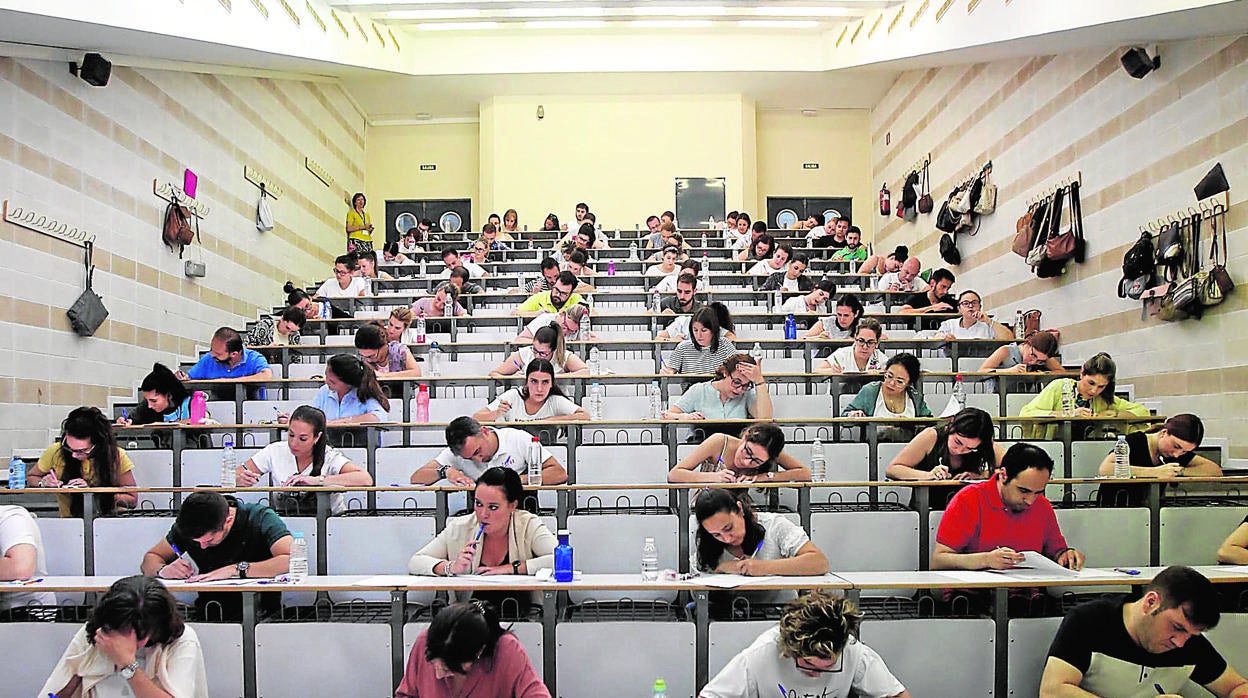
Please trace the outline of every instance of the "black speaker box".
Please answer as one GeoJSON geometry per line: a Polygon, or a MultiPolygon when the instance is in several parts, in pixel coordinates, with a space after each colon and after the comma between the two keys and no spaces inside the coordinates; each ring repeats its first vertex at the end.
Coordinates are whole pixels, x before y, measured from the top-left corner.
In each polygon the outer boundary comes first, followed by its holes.
{"type": "Polygon", "coordinates": [[[87,53],[78,67],[76,74],[87,83],[97,87],[107,86],[111,73],[111,63],[97,53],[87,53]]]}

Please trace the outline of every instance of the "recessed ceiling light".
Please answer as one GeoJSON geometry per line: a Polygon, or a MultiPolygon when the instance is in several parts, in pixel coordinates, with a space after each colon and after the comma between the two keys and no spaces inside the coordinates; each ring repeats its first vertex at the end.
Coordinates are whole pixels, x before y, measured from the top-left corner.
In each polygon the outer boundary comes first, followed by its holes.
{"type": "Polygon", "coordinates": [[[802,109],[801,114],[806,117],[812,117],[817,116],[817,110],[813,109],[802,109]]]}
{"type": "Polygon", "coordinates": [[[529,21],[524,23],[525,28],[542,29],[587,29],[600,28],[605,26],[607,22],[600,20],[540,20],[536,21],[529,21]]]}
{"type": "Polygon", "coordinates": [[[676,29],[705,28],[713,26],[714,22],[710,20],[634,20],[629,24],[634,27],[641,28],[676,29]]]}
{"type": "Polygon", "coordinates": [[[498,28],[500,26],[498,22],[484,21],[486,22],[454,22],[424,23],[416,25],[417,29],[428,31],[457,31],[490,30],[498,28]]]}
{"type": "Polygon", "coordinates": [[[441,9],[439,10],[395,10],[386,12],[384,16],[388,19],[403,20],[426,20],[449,19],[465,19],[478,17],[482,15],[481,9],[441,9]]]}
{"type": "Polygon", "coordinates": [[[520,18],[531,17],[537,18],[548,17],[600,17],[606,14],[604,8],[594,7],[572,7],[568,8],[517,8],[507,10],[507,16],[520,18]]]}
{"type": "Polygon", "coordinates": [[[699,17],[704,16],[718,16],[727,14],[727,8],[723,6],[693,5],[686,6],[640,6],[632,8],[633,15],[648,16],[699,17]]]}
{"type": "Polygon", "coordinates": [[[742,20],[737,23],[740,27],[756,28],[789,29],[801,29],[818,27],[819,23],[813,20],[742,20]]]}
{"type": "Polygon", "coordinates": [[[429,113],[425,113],[424,112],[415,114],[415,119],[420,120],[428,120],[432,119],[432,115],[429,113]]]}
{"type": "Polygon", "coordinates": [[[788,17],[839,17],[850,16],[851,12],[848,8],[841,7],[785,6],[761,6],[754,9],[755,14],[761,16],[788,17]]]}

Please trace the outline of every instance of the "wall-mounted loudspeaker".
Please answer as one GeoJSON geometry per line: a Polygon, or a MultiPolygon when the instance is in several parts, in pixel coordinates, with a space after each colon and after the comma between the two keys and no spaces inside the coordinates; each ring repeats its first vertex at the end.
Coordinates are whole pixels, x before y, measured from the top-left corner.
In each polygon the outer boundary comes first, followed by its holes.
{"type": "Polygon", "coordinates": [[[1129,49],[1122,55],[1121,62],[1125,71],[1134,78],[1141,79],[1153,71],[1159,69],[1161,61],[1158,53],[1154,52],[1154,56],[1150,57],[1148,52],[1145,48],[1136,46],[1129,49]]]}
{"type": "Polygon", "coordinates": [[[80,65],[70,62],[70,72],[91,85],[101,87],[107,85],[110,77],[112,64],[98,53],[86,53],[80,65]]]}

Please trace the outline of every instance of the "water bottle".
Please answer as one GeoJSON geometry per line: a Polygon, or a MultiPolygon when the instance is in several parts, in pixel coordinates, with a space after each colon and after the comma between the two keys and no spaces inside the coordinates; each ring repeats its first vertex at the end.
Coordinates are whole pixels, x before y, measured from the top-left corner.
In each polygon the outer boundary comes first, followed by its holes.
{"type": "Polygon", "coordinates": [[[588,309],[592,311],[594,303],[593,294],[588,292],[584,298],[584,302],[588,309]]]}
{"type": "Polygon", "coordinates": [[[425,423],[429,422],[429,402],[430,398],[429,391],[429,386],[426,384],[419,384],[416,400],[416,421],[420,423],[425,423]]]}
{"type": "Polygon", "coordinates": [[[520,271],[517,275],[518,290],[519,288],[520,293],[527,293],[526,273],[520,271]]]}
{"type": "Polygon", "coordinates": [[[569,541],[570,532],[566,529],[557,530],[558,544],[554,552],[554,581],[559,582],[572,582],[574,575],[573,548],[569,541]]]}
{"type": "Polygon", "coordinates": [[[963,378],[961,374],[956,374],[952,392],[952,397],[958,405],[959,411],[966,408],[966,396],[963,382],[963,378]]]}
{"type": "Polygon", "coordinates": [[[710,267],[708,254],[706,250],[704,250],[702,256],[701,268],[699,272],[702,282],[703,287],[709,287],[709,283],[710,267]]]}
{"type": "Polygon", "coordinates": [[[233,488],[237,487],[237,458],[234,449],[234,443],[232,435],[226,435],[223,440],[223,447],[221,463],[221,479],[220,486],[224,488],[233,488]]]}
{"type": "Polygon", "coordinates": [[[629,261],[635,262],[639,261],[638,252],[638,246],[636,241],[631,241],[629,247],[629,261]]]}
{"type": "Polygon", "coordinates": [[[813,443],[811,461],[812,481],[817,482],[822,482],[826,481],[826,462],[823,445],[820,439],[816,439],[813,443]]]}
{"type": "Polygon", "coordinates": [[[659,568],[657,548],[653,537],[646,537],[644,541],[641,559],[641,576],[643,582],[652,582],[657,581],[659,568]]]}
{"type": "Polygon", "coordinates": [[[794,315],[790,313],[786,317],[784,325],[784,335],[786,340],[797,340],[797,328],[794,315]]]}
{"type": "Polygon", "coordinates": [[[203,424],[207,415],[207,395],[202,391],[195,391],[192,396],[189,411],[191,423],[196,425],[203,424]]]}
{"type": "Polygon", "coordinates": [[[590,349],[588,367],[591,375],[601,375],[601,353],[598,347],[595,346],[590,349]]]}
{"type": "Polygon", "coordinates": [[[661,305],[662,301],[660,292],[656,284],[652,292],[652,312],[658,315],[662,311],[661,305]]]}
{"type": "Polygon", "coordinates": [[[435,377],[441,375],[440,362],[442,353],[440,348],[438,342],[433,342],[430,346],[427,358],[429,366],[429,371],[430,375],[435,377]]]}
{"type": "Polygon", "coordinates": [[[425,278],[427,273],[426,259],[422,256],[419,263],[419,278],[425,278]]]}
{"type": "Polygon", "coordinates": [[[427,325],[423,312],[417,317],[416,324],[416,341],[418,344],[422,344],[426,342],[427,329],[427,325]]]}
{"type": "Polygon", "coordinates": [[[577,338],[588,340],[592,337],[592,326],[591,313],[587,311],[580,325],[576,334],[577,338]]]}
{"type": "Polygon", "coordinates": [[[26,463],[19,457],[14,455],[10,461],[8,487],[10,489],[24,489],[26,486],[26,463]]]}
{"type": "Polygon", "coordinates": [[[1014,331],[1014,336],[1017,341],[1021,341],[1025,339],[1023,312],[1019,308],[1016,312],[1014,331]]]}
{"type": "Polygon", "coordinates": [[[662,419],[663,409],[663,400],[658,380],[652,380],[649,390],[649,398],[650,410],[649,419],[656,420],[662,419]]]}
{"type": "Polygon", "coordinates": [[[667,698],[667,688],[664,679],[655,679],[652,691],[652,698],[667,698]]]}
{"type": "Polygon", "coordinates": [[[330,302],[327,300],[323,300],[320,305],[321,310],[320,317],[323,319],[329,319],[331,315],[330,302]]]}
{"type": "Polygon", "coordinates": [[[534,436],[530,444],[528,456],[526,460],[527,464],[528,485],[532,487],[537,487],[542,485],[542,449],[539,437],[534,436]]]}
{"type": "Polygon", "coordinates": [[[1067,378],[1067,383],[1063,388],[1061,398],[1061,416],[1073,416],[1075,409],[1074,381],[1067,378]]]}
{"type": "Polygon", "coordinates": [[[289,552],[289,560],[288,577],[291,583],[299,584],[305,582],[309,574],[308,553],[308,545],[302,532],[293,532],[289,552]]]}
{"type": "Polygon", "coordinates": [[[761,362],[764,357],[764,351],[759,342],[756,343],[750,353],[750,356],[755,359],[756,362],[761,362]]]}
{"type": "Polygon", "coordinates": [[[608,276],[614,276],[616,273],[616,264],[614,260],[609,261],[607,270],[608,276]]]}
{"type": "Polygon", "coordinates": [[[590,389],[590,409],[591,419],[598,421],[603,420],[604,396],[604,392],[603,388],[598,382],[594,382],[590,389]]]}
{"type": "Polygon", "coordinates": [[[705,231],[702,231],[700,238],[700,246],[703,248],[705,256],[705,251],[708,246],[708,237],[705,231]]]}
{"type": "Polygon", "coordinates": [[[1126,479],[1133,477],[1130,465],[1129,448],[1125,435],[1118,435],[1114,448],[1114,461],[1113,478],[1126,479]]]}
{"type": "Polygon", "coordinates": [[[776,288],[773,292],[773,304],[774,312],[779,313],[783,311],[783,294],[781,288],[776,288]]]}

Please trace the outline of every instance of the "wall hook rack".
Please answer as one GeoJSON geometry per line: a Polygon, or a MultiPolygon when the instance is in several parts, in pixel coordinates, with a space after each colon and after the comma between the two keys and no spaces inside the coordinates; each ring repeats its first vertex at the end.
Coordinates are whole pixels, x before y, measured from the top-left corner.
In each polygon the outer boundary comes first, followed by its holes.
{"type": "Polygon", "coordinates": [[[153,191],[155,195],[170,203],[177,203],[187,208],[189,212],[201,219],[206,218],[210,212],[209,206],[186,195],[180,187],[170,182],[163,182],[154,178],[153,183],[153,191]]]}
{"type": "Polygon", "coordinates": [[[3,219],[9,223],[57,238],[72,244],[84,247],[95,242],[96,235],[78,227],[51,217],[27,206],[17,205],[6,199],[3,203],[3,219]]]}
{"type": "Polygon", "coordinates": [[[268,196],[274,199],[280,199],[284,194],[283,188],[270,177],[261,173],[257,168],[249,165],[244,165],[244,176],[247,181],[264,190],[268,196]]]}

